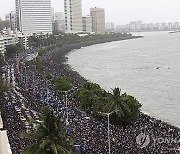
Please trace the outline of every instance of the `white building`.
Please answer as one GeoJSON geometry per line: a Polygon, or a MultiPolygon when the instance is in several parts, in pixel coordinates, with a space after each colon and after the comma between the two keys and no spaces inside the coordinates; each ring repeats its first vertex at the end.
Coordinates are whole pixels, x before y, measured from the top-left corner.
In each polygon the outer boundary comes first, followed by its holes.
{"type": "Polygon", "coordinates": [[[161,22],[161,30],[163,30],[167,29],[167,24],[163,22],[162,24],[161,22]]]}
{"type": "Polygon", "coordinates": [[[97,7],[93,8],[90,9],[90,13],[92,18],[92,27],[94,33],[95,31],[95,34],[104,34],[105,32],[105,12],[103,8],[95,8],[97,7]]]}
{"type": "Polygon", "coordinates": [[[50,34],[52,33],[52,29],[51,10],[51,0],[16,0],[16,10],[17,22],[18,30],[25,34],[30,34],[30,35],[34,33],[38,34],[42,33],[45,34],[49,33],[50,34]]]}
{"type": "Polygon", "coordinates": [[[137,21],[136,22],[136,30],[141,30],[142,28],[142,22],[143,21],[139,20],[137,21]]]}
{"type": "Polygon", "coordinates": [[[171,22],[167,24],[168,29],[172,29],[173,27],[173,23],[171,22]]]}
{"type": "Polygon", "coordinates": [[[153,23],[149,23],[148,25],[148,29],[151,30],[155,29],[154,28],[154,24],[153,23]]]}
{"type": "Polygon", "coordinates": [[[82,22],[83,32],[91,33],[92,31],[92,17],[88,16],[84,16],[86,17],[82,17],[82,22]]]}
{"type": "Polygon", "coordinates": [[[143,30],[147,30],[148,28],[148,24],[147,23],[143,23],[142,28],[143,30]]]}
{"type": "Polygon", "coordinates": [[[14,45],[18,43],[24,46],[25,49],[28,49],[29,47],[28,36],[21,33],[22,32],[17,32],[9,31],[11,32],[7,31],[3,31],[5,32],[0,36],[0,44],[1,48],[0,46],[1,50],[0,48],[1,51],[5,51],[5,46],[10,45],[14,45]]]}
{"type": "Polygon", "coordinates": [[[73,33],[82,32],[82,9],[81,0],[64,0],[64,4],[65,18],[65,27],[66,27],[65,29],[66,33],[73,33]]]}
{"type": "Polygon", "coordinates": [[[57,31],[65,32],[65,26],[64,13],[62,12],[55,12],[54,17],[54,30],[57,31]]]}
{"type": "Polygon", "coordinates": [[[174,28],[177,29],[179,29],[180,28],[179,23],[180,22],[175,22],[174,24],[174,28]]]}
{"type": "Polygon", "coordinates": [[[113,30],[114,28],[114,23],[112,22],[107,22],[106,25],[106,30],[113,30]]]}
{"type": "Polygon", "coordinates": [[[0,36],[0,54],[3,54],[5,51],[4,40],[2,36],[0,36]]]}
{"type": "Polygon", "coordinates": [[[3,35],[4,43],[5,47],[7,45],[13,45],[18,43],[18,39],[17,36],[12,34],[13,35],[3,35]]]}
{"type": "Polygon", "coordinates": [[[155,23],[154,25],[154,29],[157,30],[161,29],[160,28],[160,23],[155,23]]]}

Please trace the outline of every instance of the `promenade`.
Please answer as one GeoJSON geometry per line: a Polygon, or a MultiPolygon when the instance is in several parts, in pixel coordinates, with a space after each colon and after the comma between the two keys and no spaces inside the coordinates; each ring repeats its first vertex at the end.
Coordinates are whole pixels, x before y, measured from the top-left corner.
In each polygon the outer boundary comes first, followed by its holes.
{"type": "MultiPolygon", "coordinates": [[[[60,120],[64,126],[69,123],[68,129],[67,131],[73,135],[76,141],[75,145],[79,145],[80,154],[108,154],[108,148],[107,119],[105,118],[100,119],[90,114],[86,114],[79,110],[79,102],[73,99],[72,96],[73,92],[77,90],[81,83],[86,80],[81,77],[75,72],[70,69],[65,63],[65,55],[74,47],[65,46],[67,47],[57,48],[48,52],[40,58],[45,65],[44,70],[40,71],[36,69],[35,61],[34,60],[24,63],[22,59],[20,62],[11,61],[7,62],[3,75],[3,80],[12,86],[11,90],[4,94],[4,99],[0,100],[0,106],[7,115],[7,121],[5,124],[10,144],[13,154],[18,154],[27,146],[33,143],[34,141],[27,139],[23,139],[20,137],[21,133],[34,131],[34,127],[28,123],[28,119],[31,118],[38,119],[38,113],[43,106],[46,106],[52,110],[55,115],[60,115],[60,120]],[[69,76],[72,79],[73,87],[68,93],[68,106],[66,109],[65,99],[64,95],[60,96],[54,91],[52,83],[45,77],[47,72],[51,74],[55,77],[69,76]],[[66,115],[68,111],[69,118],[67,120],[66,115]]],[[[179,154],[179,142],[156,142],[153,140],[171,138],[180,140],[180,131],[177,129],[159,120],[152,118],[147,115],[141,113],[139,120],[132,124],[125,127],[110,125],[111,151],[112,154],[179,154]],[[146,144],[137,142],[137,138],[140,134],[145,134],[151,138],[146,146],[146,144]]]]}

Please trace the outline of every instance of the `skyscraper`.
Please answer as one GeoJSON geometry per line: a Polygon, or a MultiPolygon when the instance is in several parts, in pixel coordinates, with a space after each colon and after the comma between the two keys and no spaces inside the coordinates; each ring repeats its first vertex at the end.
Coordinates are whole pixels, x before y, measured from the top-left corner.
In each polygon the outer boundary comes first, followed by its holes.
{"type": "Polygon", "coordinates": [[[7,28],[11,28],[10,29],[15,31],[17,29],[16,25],[17,27],[16,20],[16,12],[15,11],[11,11],[10,13],[5,15],[5,20],[9,22],[9,27],[7,28]]]}
{"type": "Polygon", "coordinates": [[[64,0],[64,7],[65,17],[65,21],[66,33],[74,33],[82,31],[82,9],[81,0],[64,0]]]}
{"type": "Polygon", "coordinates": [[[105,32],[105,12],[103,8],[95,8],[97,7],[93,8],[90,9],[90,13],[92,18],[92,28],[93,32],[95,32],[97,34],[104,34],[105,32]]]}
{"type": "Polygon", "coordinates": [[[64,14],[63,12],[55,12],[54,19],[55,23],[54,26],[54,30],[57,31],[65,32],[65,27],[64,14]]]}
{"type": "Polygon", "coordinates": [[[51,0],[16,0],[16,14],[17,26],[18,30],[19,30],[25,34],[42,33],[46,34],[48,33],[52,33],[52,29],[51,14],[51,0]]]}

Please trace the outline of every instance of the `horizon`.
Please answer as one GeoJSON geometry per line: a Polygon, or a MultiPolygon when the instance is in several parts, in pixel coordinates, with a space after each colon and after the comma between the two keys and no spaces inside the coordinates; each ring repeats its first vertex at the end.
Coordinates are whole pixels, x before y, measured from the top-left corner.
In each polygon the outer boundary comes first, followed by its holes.
{"type": "MultiPolygon", "coordinates": [[[[114,22],[116,26],[117,25],[122,25],[130,23],[132,21],[142,20],[144,24],[145,23],[163,23],[163,22],[167,23],[172,22],[172,23],[176,22],[180,22],[178,15],[180,12],[179,7],[180,9],[180,2],[176,0],[170,0],[164,1],[160,0],[157,2],[156,0],[148,1],[144,2],[143,0],[138,0],[134,1],[130,0],[124,1],[119,1],[115,3],[109,2],[107,1],[109,0],[100,0],[98,1],[94,0],[88,1],[90,0],[82,0],[82,15],[88,15],[90,11],[88,10],[92,7],[94,7],[105,8],[106,22],[114,22]]],[[[6,0],[8,1],[4,1],[0,4],[2,4],[0,8],[0,17],[1,19],[5,19],[5,14],[7,14],[11,12],[11,11],[15,11],[15,0],[6,0]]],[[[51,7],[55,9],[53,10],[56,12],[64,12],[64,4],[63,6],[64,1],[62,0],[61,1],[57,0],[51,0],[51,7]]]]}

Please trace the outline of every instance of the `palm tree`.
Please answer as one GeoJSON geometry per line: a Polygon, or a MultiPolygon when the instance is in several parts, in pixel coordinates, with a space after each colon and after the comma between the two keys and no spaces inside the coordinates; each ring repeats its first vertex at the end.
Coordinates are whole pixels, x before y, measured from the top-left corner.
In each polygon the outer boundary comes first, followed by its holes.
{"type": "Polygon", "coordinates": [[[114,88],[112,94],[108,92],[104,92],[103,96],[100,101],[100,103],[97,103],[97,107],[96,105],[97,111],[99,111],[105,113],[109,113],[115,111],[117,111],[112,114],[111,113],[110,121],[115,124],[120,124],[121,122],[121,118],[124,117],[126,111],[126,113],[129,113],[130,112],[130,108],[129,107],[125,102],[121,100],[121,90],[118,88],[114,88]]]}
{"type": "Polygon", "coordinates": [[[42,113],[39,114],[39,121],[33,120],[32,118],[31,122],[36,125],[36,129],[35,132],[22,134],[22,137],[25,138],[34,139],[35,141],[35,143],[26,148],[23,152],[23,154],[64,154],[77,153],[74,146],[74,142],[72,136],[66,133],[65,129],[62,127],[58,118],[54,116],[53,112],[51,111],[46,107],[42,109],[42,113]]]}
{"type": "Polygon", "coordinates": [[[125,108],[127,108],[127,110],[129,110],[128,108],[129,107],[125,106],[125,104],[121,102],[120,97],[120,91],[122,91],[118,88],[113,88],[115,89],[111,89],[113,90],[113,94],[112,94],[108,92],[104,92],[104,97],[102,97],[101,103],[98,103],[98,106],[99,110],[103,111],[101,112],[109,113],[113,111],[117,111],[116,114],[120,117],[124,115],[123,110],[125,108]]]}
{"type": "Polygon", "coordinates": [[[125,125],[134,121],[137,119],[139,114],[141,105],[135,98],[131,96],[126,94],[127,93],[121,94],[121,90],[119,88],[115,88],[114,87],[112,95],[111,93],[106,93],[106,96],[104,97],[102,97],[101,103],[98,103],[98,110],[99,110],[105,113],[109,113],[115,111],[117,111],[112,114],[110,119],[112,123],[117,124],[121,124],[125,125]]]}

